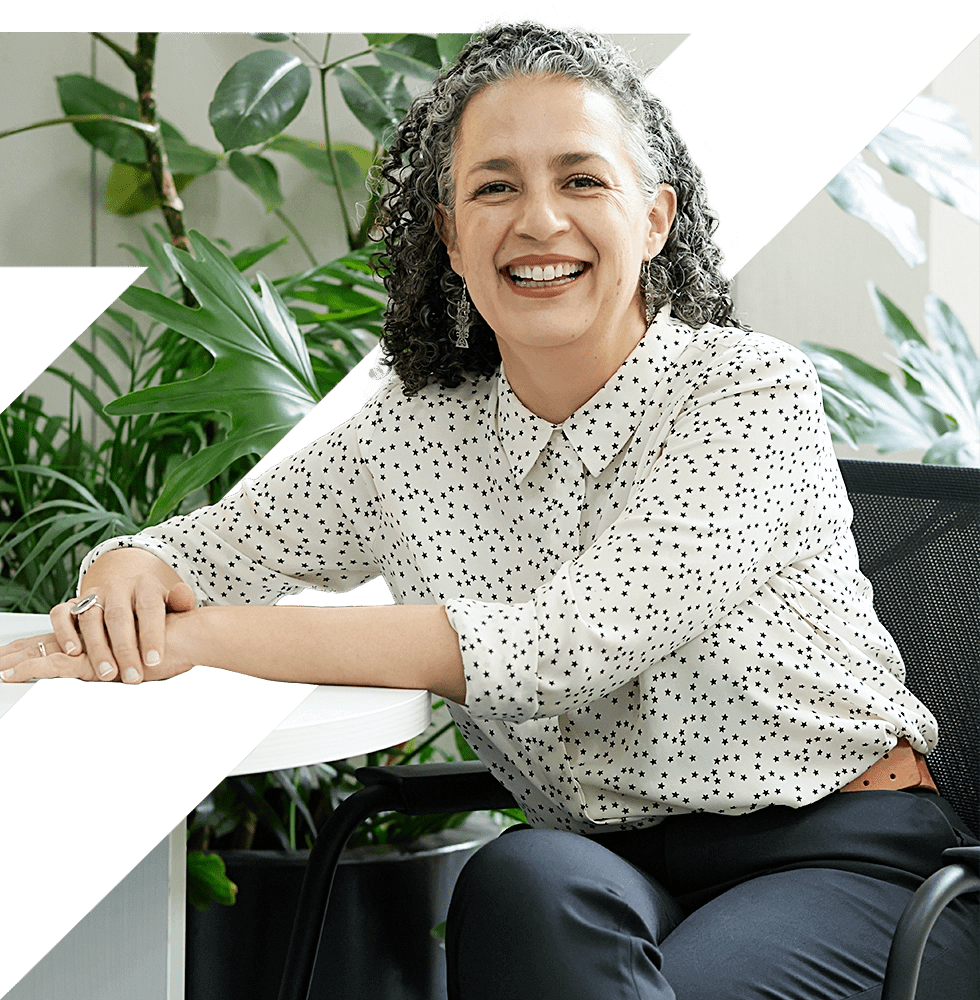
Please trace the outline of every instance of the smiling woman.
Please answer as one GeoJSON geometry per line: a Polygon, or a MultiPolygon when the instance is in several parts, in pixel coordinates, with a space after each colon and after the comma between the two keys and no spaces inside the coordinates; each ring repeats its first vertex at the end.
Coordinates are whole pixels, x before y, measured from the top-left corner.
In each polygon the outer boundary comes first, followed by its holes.
{"type": "MultiPolygon", "coordinates": [[[[913,889],[938,868],[943,850],[975,840],[932,784],[924,758],[938,740],[936,719],[904,686],[901,654],[877,618],[849,529],[850,510],[825,423],[816,373],[800,351],[749,330],[734,317],[700,177],[665,112],[621,51],[599,36],[524,24],[501,26],[474,40],[409,111],[388,157],[383,220],[389,305],[383,346],[394,373],[353,419],[214,505],[97,548],[84,563],[80,594],[99,598],[52,609],[53,633],[0,649],[0,672],[13,681],[64,674],[130,682],[169,676],[199,663],[285,680],[427,688],[450,699],[452,715],[477,754],[519,801],[530,823],[483,848],[462,872],[447,923],[448,994],[455,1000],[791,996],[803,1000],[879,997],[892,929],[913,889]],[[398,604],[379,608],[254,607],[311,585],[342,592],[381,574],[398,604]]],[[[976,996],[976,908],[960,900],[943,912],[926,953],[923,977],[946,1000],[976,996]]]]}

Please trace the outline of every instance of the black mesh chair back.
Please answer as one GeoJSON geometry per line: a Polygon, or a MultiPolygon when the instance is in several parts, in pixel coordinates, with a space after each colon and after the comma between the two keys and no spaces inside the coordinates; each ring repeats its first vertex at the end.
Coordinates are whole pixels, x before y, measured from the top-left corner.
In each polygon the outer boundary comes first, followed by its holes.
{"type": "Polygon", "coordinates": [[[940,790],[976,835],[980,829],[978,778],[980,774],[980,469],[955,467],[841,460],[840,465],[854,513],[853,530],[863,572],[872,582],[876,612],[897,643],[906,664],[908,688],[937,716],[940,743],[929,757],[929,768],[940,790]]]}

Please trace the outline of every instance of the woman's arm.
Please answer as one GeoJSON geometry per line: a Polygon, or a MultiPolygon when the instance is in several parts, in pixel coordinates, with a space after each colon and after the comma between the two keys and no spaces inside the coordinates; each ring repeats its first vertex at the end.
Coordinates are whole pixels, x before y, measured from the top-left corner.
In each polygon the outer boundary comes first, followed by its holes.
{"type": "MultiPolygon", "coordinates": [[[[465,702],[466,689],[458,638],[441,605],[397,605],[376,607],[322,608],[250,606],[219,606],[194,609],[166,616],[166,653],[159,664],[143,666],[141,677],[150,680],[167,678],[202,664],[280,681],[422,689],[460,703],[465,702]]],[[[0,672],[7,683],[60,675],[97,680],[97,663],[84,653],[69,656],[59,650],[54,634],[15,641],[0,652],[0,672]],[[41,657],[39,644],[45,646],[45,655],[41,657]]]]}
{"type": "Polygon", "coordinates": [[[458,638],[441,606],[416,604],[373,607],[204,607],[167,618],[168,659],[179,665],[204,664],[274,680],[313,683],[424,689],[462,704],[465,700],[465,682],[458,638]]]}

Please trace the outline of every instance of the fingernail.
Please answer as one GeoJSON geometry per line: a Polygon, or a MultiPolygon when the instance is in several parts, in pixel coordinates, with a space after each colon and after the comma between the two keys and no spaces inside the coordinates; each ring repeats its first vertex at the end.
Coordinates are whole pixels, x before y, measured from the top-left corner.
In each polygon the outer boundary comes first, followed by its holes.
{"type": "Polygon", "coordinates": [[[68,654],[72,654],[76,651],[77,647],[75,643],[71,641],[68,641],[65,646],[65,650],[68,654]]]}
{"type": "Polygon", "coordinates": [[[9,680],[13,676],[14,672],[14,668],[11,668],[0,672],[0,676],[4,681],[9,680]]]}
{"type": "Polygon", "coordinates": [[[146,652],[144,659],[147,665],[152,666],[158,665],[160,662],[160,654],[155,650],[150,650],[146,652]]]}
{"type": "Polygon", "coordinates": [[[111,664],[107,661],[103,661],[98,665],[98,669],[99,675],[103,677],[107,675],[112,672],[113,668],[111,664]]]}
{"type": "Polygon", "coordinates": [[[139,673],[134,667],[128,667],[123,674],[123,680],[127,683],[133,683],[139,679],[139,673]]]}

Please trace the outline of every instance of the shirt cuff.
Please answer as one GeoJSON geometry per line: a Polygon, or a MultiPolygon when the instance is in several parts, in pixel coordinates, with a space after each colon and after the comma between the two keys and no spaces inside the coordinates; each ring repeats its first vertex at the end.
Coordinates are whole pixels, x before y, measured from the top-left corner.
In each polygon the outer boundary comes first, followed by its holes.
{"type": "Polygon", "coordinates": [[[511,605],[486,603],[467,599],[455,599],[445,605],[450,624],[458,634],[464,669],[467,696],[464,708],[471,717],[479,719],[496,719],[515,724],[537,717],[539,713],[537,654],[537,625],[534,602],[511,605]]]}

